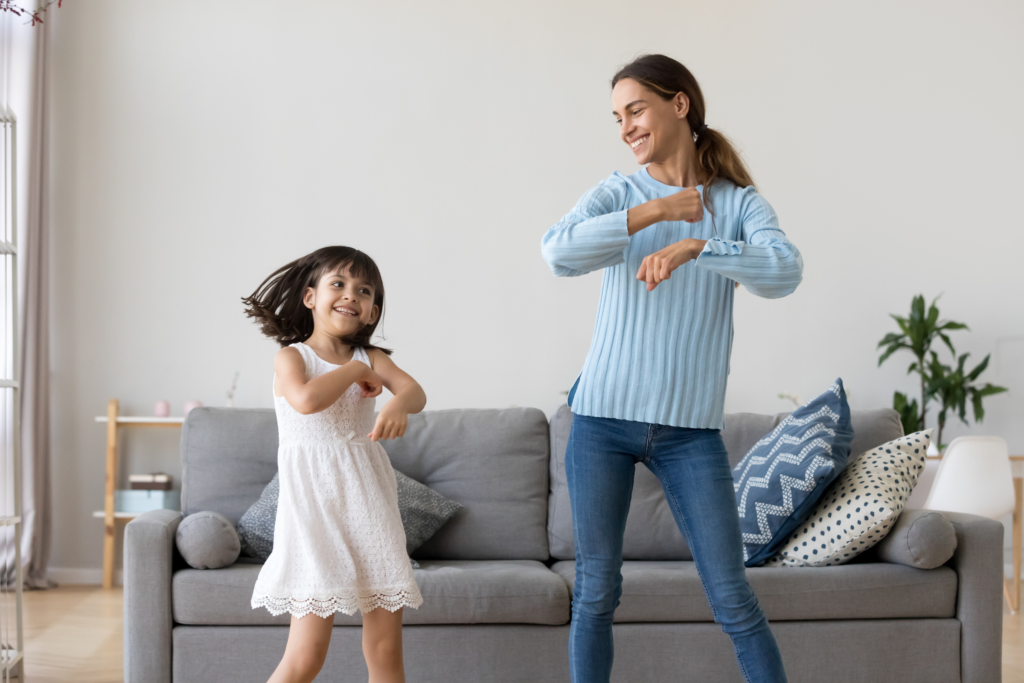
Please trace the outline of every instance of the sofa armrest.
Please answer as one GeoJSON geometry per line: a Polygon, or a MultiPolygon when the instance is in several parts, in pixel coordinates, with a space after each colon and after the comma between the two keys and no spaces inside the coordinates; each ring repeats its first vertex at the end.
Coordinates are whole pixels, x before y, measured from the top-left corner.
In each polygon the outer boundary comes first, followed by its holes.
{"type": "Polygon", "coordinates": [[[124,588],[124,683],[171,683],[172,633],[173,622],[171,595],[171,579],[173,568],[176,531],[182,519],[182,512],[168,510],[156,510],[144,514],[129,522],[125,527],[123,580],[124,588]]]}
{"type": "Polygon", "coordinates": [[[957,536],[957,550],[947,564],[958,573],[956,615],[961,624],[961,679],[963,683],[997,683],[1001,681],[1002,663],[1001,653],[1003,616],[1002,612],[1004,560],[1004,528],[1000,522],[979,516],[961,513],[943,512],[944,516],[952,522],[957,536]]]}

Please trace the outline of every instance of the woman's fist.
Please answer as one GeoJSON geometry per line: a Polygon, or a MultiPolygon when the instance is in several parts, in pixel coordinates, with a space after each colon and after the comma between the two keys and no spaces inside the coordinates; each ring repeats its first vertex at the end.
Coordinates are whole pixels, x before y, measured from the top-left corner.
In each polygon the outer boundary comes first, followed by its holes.
{"type": "Polygon", "coordinates": [[[704,211],[701,192],[695,188],[686,188],[667,197],[659,199],[662,221],[675,221],[698,222],[703,219],[704,211]]]}

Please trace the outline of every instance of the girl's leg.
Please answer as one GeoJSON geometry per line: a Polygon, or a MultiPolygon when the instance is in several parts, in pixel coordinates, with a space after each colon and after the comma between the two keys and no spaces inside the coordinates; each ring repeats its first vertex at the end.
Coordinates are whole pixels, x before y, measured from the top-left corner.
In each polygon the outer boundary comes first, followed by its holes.
{"type": "Polygon", "coordinates": [[[645,464],[660,478],[676,521],[688,541],[715,618],[732,640],[741,672],[748,683],[785,683],[786,678],[780,653],[767,621],[746,579],[742,553],[742,541],[732,476],[724,444],[718,431],[660,427],[645,464]]]}
{"type": "Polygon", "coordinates": [[[333,618],[323,618],[309,613],[301,618],[292,617],[285,653],[280,663],[267,683],[309,683],[314,680],[323,666],[328,649],[333,625],[333,618]]]}
{"type": "Polygon", "coordinates": [[[621,596],[621,572],[623,539],[633,486],[636,459],[632,453],[643,450],[647,432],[647,424],[610,419],[575,416],[566,450],[566,469],[574,531],[576,568],[569,639],[569,662],[572,683],[609,683],[614,654],[612,628],[614,613],[621,596]]]}
{"type": "Polygon", "coordinates": [[[402,609],[392,612],[382,608],[378,608],[363,614],[363,626],[362,641],[364,657],[369,671],[369,683],[405,683],[402,647],[402,609]]]}

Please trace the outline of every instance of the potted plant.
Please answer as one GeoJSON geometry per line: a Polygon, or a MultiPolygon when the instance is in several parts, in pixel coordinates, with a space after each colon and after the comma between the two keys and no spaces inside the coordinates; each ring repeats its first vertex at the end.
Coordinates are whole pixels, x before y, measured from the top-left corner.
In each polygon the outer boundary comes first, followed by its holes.
{"type": "Polygon", "coordinates": [[[909,317],[890,315],[900,327],[900,333],[888,333],[877,346],[884,349],[878,361],[879,366],[894,353],[902,349],[911,351],[915,358],[908,368],[908,374],[915,373],[919,376],[920,402],[900,392],[894,392],[893,408],[899,413],[906,433],[923,430],[925,426],[929,403],[938,401],[940,406],[937,418],[938,430],[935,441],[942,448],[942,432],[949,412],[953,410],[966,425],[966,402],[971,401],[975,422],[981,422],[984,417],[983,398],[1007,391],[1005,387],[977,383],[978,378],[988,366],[990,354],[969,372],[965,366],[970,354],[957,355],[954,346],[947,333],[956,330],[968,330],[967,324],[939,319],[936,297],[926,311],[923,294],[913,298],[909,317]],[[957,362],[955,368],[943,364],[931,346],[940,338],[957,362]]]}

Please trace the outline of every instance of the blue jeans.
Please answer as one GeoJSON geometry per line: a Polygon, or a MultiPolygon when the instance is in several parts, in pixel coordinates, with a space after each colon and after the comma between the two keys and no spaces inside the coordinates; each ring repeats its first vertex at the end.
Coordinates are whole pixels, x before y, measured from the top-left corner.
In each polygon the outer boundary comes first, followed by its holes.
{"type": "Polygon", "coordinates": [[[732,641],[741,672],[748,683],[784,683],[786,679],[780,654],[766,619],[746,579],[737,507],[727,453],[718,430],[680,428],[616,419],[575,416],[566,451],[566,467],[575,536],[576,572],[569,643],[570,672],[573,683],[608,683],[613,661],[612,621],[621,596],[623,536],[633,488],[635,464],[641,462],[660,479],[675,520],[687,540],[716,620],[732,641]]]}

